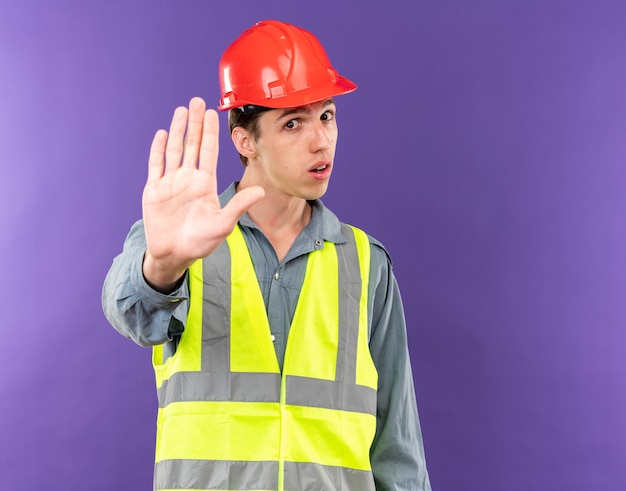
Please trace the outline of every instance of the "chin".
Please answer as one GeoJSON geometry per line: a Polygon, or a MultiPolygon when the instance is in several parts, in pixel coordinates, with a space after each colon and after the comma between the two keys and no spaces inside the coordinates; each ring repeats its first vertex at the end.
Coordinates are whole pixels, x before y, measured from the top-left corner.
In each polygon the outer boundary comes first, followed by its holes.
{"type": "Polygon", "coordinates": [[[323,189],[312,190],[308,193],[304,193],[304,198],[308,201],[310,201],[322,198],[326,193],[328,188],[326,185],[323,189]]]}

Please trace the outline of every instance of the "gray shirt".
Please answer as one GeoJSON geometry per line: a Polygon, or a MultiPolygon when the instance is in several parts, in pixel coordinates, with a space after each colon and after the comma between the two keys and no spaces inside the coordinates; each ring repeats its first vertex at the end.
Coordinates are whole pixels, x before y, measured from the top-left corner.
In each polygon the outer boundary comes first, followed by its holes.
{"type": "MultiPolygon", "coordinates": [[[[376,434],[371,450],[371,462],[377,490],[412,491],[427,491],[431,489],[427,472],[409,357],[402,300],[387,251],[378,241],[370,237],[371,251],[371,266],[369,286],[369,347],[379,378],[376,434]]],[[[104,313],[111,324],[122,334],[142,346],[165,344],[165,357],[175,351],[178,337],[183,331],[187,313],[189,295],[187,281],[182,281],[178,289],[167,296],[154,290],[146,283],[142,273],[142,262],[146,247],[143,224],[140,220],[132,228],[124,244],[123,252],[115,258],[104,283],[102,301],[104,313]]],[[[311,201],[312,213],[310,222],[298,236],[285,258],[279,262],[272,246],[263,233],[246,214],[239,221],[254,265],[265,303],[278,360],[282,368],[289,329],[303,281],[308,253],[323,247],[324,242],[345,243],[337,217],[318,200],[311,201]]],[[[235,182],[219,197],[223,207],[234,195],[237,187],[235,182]]]]}

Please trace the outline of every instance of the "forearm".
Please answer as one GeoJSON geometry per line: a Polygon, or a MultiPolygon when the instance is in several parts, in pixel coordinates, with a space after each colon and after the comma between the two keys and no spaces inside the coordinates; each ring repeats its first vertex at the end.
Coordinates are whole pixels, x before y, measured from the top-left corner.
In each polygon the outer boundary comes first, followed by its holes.
{"type": "Polygon", "coordinates": [[[396,366],[390,370],[381,366],[379,370],[379,399],[376,436],[371,451],[371,463],[378,491],[431,491],[426,464],[422,436],[410,368],[405,365],[409,359],[395,352],[396,366]]]}
{"type": "Polygon", "coordinates": [[[103,286],[102,299],[103,310],[107,319],[120,333],[142,346],[148,346],[164,343],[171,338],[170,326],[173,317],[184,325],[186,314],[188,296],[186,282],[182,281],[176,290],[167,295],[154,290],[145,280],[142,271],[142,265],[145,248],[142,223],[138,222],[133,227],[126,240],[123,251],[114,261],[108,273],[103,286]]]}
{"type": "Polygon", "coordinates": [[[373,322],[370,340],[370,350],[379,375],[377,426],[376,434],[371,451],[371,463],[378,491],[431,491],[425,458],[407,342],[405,321],[401,298],[395,279],[389,270],[373,280],[377,282],[377,289],[371,312],[373,322]]]}

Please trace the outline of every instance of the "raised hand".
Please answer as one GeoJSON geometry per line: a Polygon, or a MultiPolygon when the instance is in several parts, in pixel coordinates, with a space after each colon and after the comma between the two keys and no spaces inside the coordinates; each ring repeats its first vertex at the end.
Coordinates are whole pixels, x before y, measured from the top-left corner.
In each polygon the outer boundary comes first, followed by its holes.
{"type": "Polygon", "coordinates": [[[193,262],[212,253],[233,229],[241,215],[251,206],[263,197],[264,191],[259,187],[251,187],[241,191],[222,209],[218,201],[216,174],[218,151],[219,120],[215,110],[205,110],[205,102],[200,98],[192,98],[188,108],[180,107],[175,110],[171,123],[169,134],[163,129],[156,132],[150,151],[148,177],[143,194],[143,215],[147,245],[143,268],[145,278],[154,287],[163,291],[170,290],[193,262]]]}

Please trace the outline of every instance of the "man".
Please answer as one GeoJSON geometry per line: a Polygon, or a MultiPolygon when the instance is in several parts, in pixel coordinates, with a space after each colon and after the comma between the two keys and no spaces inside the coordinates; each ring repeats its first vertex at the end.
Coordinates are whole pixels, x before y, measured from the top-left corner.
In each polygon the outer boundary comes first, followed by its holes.
{"type": "Polygon", "coordinates": [[[220,63],[221,110],[229,110],[231,137],[245,167],[241,180],[217,196],[218,117],[199,97],[174,112],[169,132],[157,131],[150,151],[148,177],[143,196],[143,220],[135,224],[110,270],[103,289],[103,307],[108,319],[121,333],[143,346],[152,346],[159,402],[154,489],[211,490],[429,490],[408,352],[402,304],[387,252],[379,242],[340,221],[318,200],[326,191],[333,168],[337,133],[335,97],[353,91],[357,85],[336,73],[318,40],[308,32],[283,22],[263,21],[244,32],[225,52],[220,63]]]}

